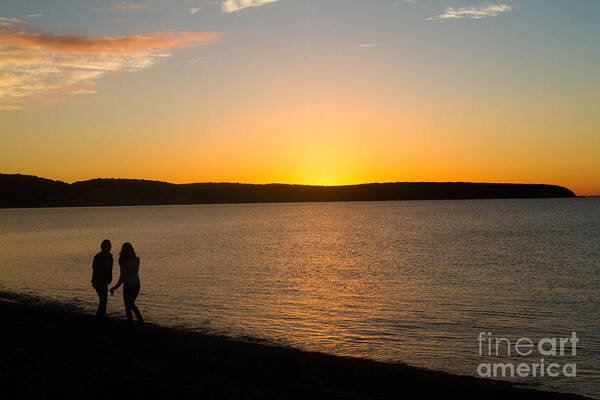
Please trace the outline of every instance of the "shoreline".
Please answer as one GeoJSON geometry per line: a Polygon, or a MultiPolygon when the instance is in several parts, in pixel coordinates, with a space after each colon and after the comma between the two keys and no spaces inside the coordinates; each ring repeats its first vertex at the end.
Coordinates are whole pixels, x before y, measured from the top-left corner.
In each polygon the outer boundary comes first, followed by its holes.
{"type": "Polygon", "coordinates": [[[137,207],[188,206],[204,206],[227,205],[262,205],[271,204],[275,205],[294,204],[324,204],[347,203],[376,203],[399,202],[410,202],[463,201],[485,201],[508,200],[555,200],[562,199],[566,200],[577,199],[600,198],[600,195],[596,196],[582,196],[576,195],[572,197],[518,197],[496,198],[461,198],[439,199],[417,199],[363,200],[333,200],[311,201],[291,201],[269,202],[237,202],[215,203],[167,203],[145,204],[117,204],[95,205],[54,205],[32,206],[4,206],[0,205],[0,210],[27,210],[50,209],[72,209],[95,208],[114,208],[137,207]]]}
{"type": "Polygon", "coordinates": [[[295,399],[448,398],[590,399],[582,396],[522,388],[504,381],[487,380],[360,358],[344,357],[303,351],[292,348],[152,325],[127,327],[125,320],[110,317],[101,325],[97,324],[93,315],[60,303],[37,304],[35,299],[19,303],[20,296],[0,293],[2,343],[0,349],[4,366],[0,375],[0,397],[14,399],[46,398],[141,399],[168,398],[247,399],[295,399]]]}
{"type": "Polygon", "coordinates": [[[200,204],[277,203],[359,201],[422,200],[508,199],[519,198],[569,198],[576,197],[575,193],[563,186],[548,184],[449,182],[392,182],[331,186],[284,184],[202,183],[174,184],[166,182],[135,179],[97,179],[75,182],[70,184],[29,175],[11,174],[0,174],[0,187],[7,195],[0,199],[0,207],[10,208],[27,207],[160,205],[200,204]]]}

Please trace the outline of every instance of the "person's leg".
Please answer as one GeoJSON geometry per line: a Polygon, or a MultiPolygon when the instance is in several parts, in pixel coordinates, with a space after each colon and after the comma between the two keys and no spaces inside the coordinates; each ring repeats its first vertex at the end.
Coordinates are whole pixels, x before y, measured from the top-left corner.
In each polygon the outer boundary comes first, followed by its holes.
{"type": "Polygon", "coordinates": [[[137,286],[131,287],[130,290],[130,306],[131,310],[135,313],[137,321],[140,323],[143,323],[143,318],[140,311],[139,310],[135,304],[135,301],[138,295],[140,290],[140,286],[138,284],[137,286]]]}
{"type": "Polygon", "coordinates": [[[108,295],[108,287],[103,285],[94,285],[94,287],[97,292],[99,298],[99,302],[97,311],[96,316],[97,318],[101,318],[105,316],[106,312],[107,303],[108,295]]]}
{"type": "Polygon", "coordinates": [[[128,324],[131,324],[132,320],[131,304],[130,299],[130,291],[128,286],[127,285],[123,285],[123,297],[126,313],[128,324]]]}

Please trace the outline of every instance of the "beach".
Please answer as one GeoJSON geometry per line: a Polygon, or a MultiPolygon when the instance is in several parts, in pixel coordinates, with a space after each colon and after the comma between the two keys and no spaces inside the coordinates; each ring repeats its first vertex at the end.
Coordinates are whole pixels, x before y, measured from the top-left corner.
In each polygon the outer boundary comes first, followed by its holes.
{"type": "Polygon", "coordinates": [[[92,315],[56,304],[22,303],[0,299],[2,340],[0,341],[3,367],[0,371],[0,398],[11,399],[55,398],[70,399],[157,399],[192,398],[215,399],[375,399],[409,398],[572,399],[586,399],[580,396],[523,389],[504,382],[497,382],[358,358],[338,357],[267,344],[162,327],[150,324],[128,326],[123,319],[107,318],[100,326],[92,315]]]}

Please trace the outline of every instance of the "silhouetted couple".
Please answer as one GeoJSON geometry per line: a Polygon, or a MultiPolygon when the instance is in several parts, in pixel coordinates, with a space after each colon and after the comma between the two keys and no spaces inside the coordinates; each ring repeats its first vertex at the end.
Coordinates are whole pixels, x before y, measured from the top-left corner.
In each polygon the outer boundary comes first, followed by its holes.
{"type": "MultiPolygon", "coordinates": [[[[119,279],[116,285],[109,289],[112,296],[114,292],[123,284],[123,297],[128,323],[132,324],[132,310],[136,317],[138,322],[142,324],[143,320],[141,313],[135,304],[135,302],[140,290],[139,267],[139,259],[136,255],[132,245],[128,242],[123,244],[119,257],[120,275],[119,279]]],[[[104,240],[101,244],[101,251],[94,256],[92,267],[93,272],[92,279],[92,285],[98,293],[99,301],[96,318],[101,319],[105,316],[108,297],[108,286],[112,281],[113,257],[110,252],[112,243],[108,240],[104,240]]]]}

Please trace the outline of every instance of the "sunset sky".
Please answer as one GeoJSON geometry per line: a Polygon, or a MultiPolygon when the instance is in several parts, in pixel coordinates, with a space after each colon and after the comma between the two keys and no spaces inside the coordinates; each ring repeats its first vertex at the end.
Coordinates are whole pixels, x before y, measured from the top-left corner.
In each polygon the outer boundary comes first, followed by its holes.
{"type": "Polygon", "coordinates": [[[135,2],[66,0],[46,1],[2,0],[0,7],[0,172],[30,174],[69,182],[100,177],[141,178],[179,183],[217,181],[256,183],[344,184],[405,181],[456,181],[542,183],[565,185],[580,195],[600,194],[600,0],[467,0],[139,0],[135,2]]]}

